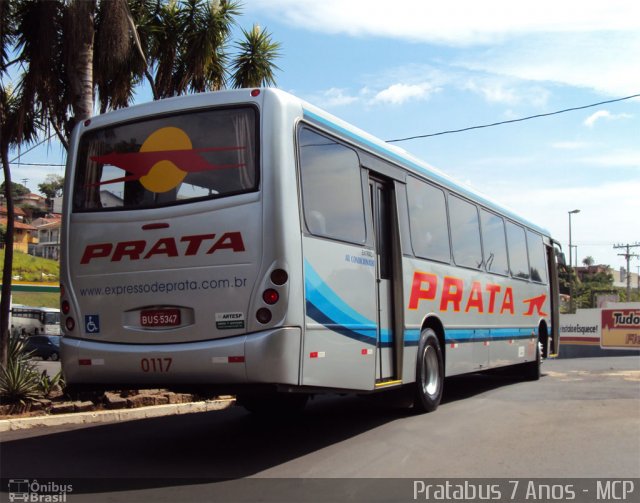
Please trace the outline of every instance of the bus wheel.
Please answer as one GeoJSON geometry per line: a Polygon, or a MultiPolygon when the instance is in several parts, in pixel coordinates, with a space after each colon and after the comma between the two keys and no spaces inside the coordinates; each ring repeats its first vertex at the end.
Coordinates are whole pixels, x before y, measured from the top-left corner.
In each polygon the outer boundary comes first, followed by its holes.
{"type": "Polygon", "coordinates": [[[303,411],[310,395],[295,393],[279,393],[254,394],[240,394],[237,398],[237,403],[242,406],[250,412],[257,415],[273,417],[289,415],[299,413],[303,411]]]}
{"type": "Polygon", "coordinates": [[[540,341],[536,345],[536,357],[534,361],[528,362],[523,364],[525,370],[524,373],[524,377],[526,380],[535,381],[539,380],[541,376],[541,361],[542,345],[540,341]]]}
{"type": "Polygon", "coordinates": [[[435,333],[432,329],[427,329],[422,332],[420,342],[418,348],[414,403],[414,409],[420,413],[434,411],[438,406],[442,397],[444,381],[444,367],[442,351],[437,337],[435,333]]]}

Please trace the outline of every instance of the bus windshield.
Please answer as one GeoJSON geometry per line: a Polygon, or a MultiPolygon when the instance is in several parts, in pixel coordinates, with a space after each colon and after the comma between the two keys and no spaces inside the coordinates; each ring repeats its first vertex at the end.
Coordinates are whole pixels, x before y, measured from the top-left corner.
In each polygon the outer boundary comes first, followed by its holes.
{"type": "Polygon", "coordinates": [[[44,318],[43,323],[46,325],[56,325],[60,323],[60,313],[58,312],[46,312],[48,313],[44,313],[44,318]]]}
{"type": "Polygon", "coordinates": [[[168,115],[104,128],[87,133],[81,138],[78,153],[73,203],[74,212],[141,209],[178,204],[195,200],[223,197],[256,190],[258,185],[256,109],[246,106],[168,115]]]}

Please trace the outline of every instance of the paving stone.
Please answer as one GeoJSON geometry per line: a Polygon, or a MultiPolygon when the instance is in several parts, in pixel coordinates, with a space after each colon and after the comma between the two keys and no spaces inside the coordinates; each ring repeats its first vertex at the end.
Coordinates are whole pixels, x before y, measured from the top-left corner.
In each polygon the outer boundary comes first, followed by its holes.
{"type": "Polygon", "coordinates": [[[74,402],[65,402],[57,404],[56,404],[52,406],[50,410],[51,414],[56,414],[71,413],[75,411],[75,406],[74,402]]]}
{"type": "Polygon", "coordinates": [[[74,404],[74,408],[75,412],[87,412],[93,410],[95,407],[94,403],[90,401],[85,401],[81,402],[75,402],[74,404]]]}

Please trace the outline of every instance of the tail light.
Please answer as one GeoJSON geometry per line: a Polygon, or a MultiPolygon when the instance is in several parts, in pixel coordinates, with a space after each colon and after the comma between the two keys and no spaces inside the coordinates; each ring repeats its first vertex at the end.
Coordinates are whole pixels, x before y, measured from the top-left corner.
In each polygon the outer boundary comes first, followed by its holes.
{"type": "Polygon", "coordinates": [[[288,273],[283,269],[278,268],[273,270],[265,280],[263,284],[264,290],[262,293],[262,302],[272,308],[261,306],[256,312],[256,318],[259,323],[264,325],[271,322],[275,311],[277,319],[283,316],[286,311],[286,300],[288,288],[285,286],[288,281],[288,273]],[[284,295],[285,302],[280,301],[284,295]],[[278,307],[275,306],[279,303],[278,307]]]}
{"type": "Polygon", "coordinates": [[[272,314],[270,310],[266,308],[261,308],[257,311],[256,315],[256,319],[261,323],[266,324],[270,322],[272,318],[272,314]]]}
{"type": "Polygon", "coordinates": [[[277,303],[279,299],[279,295],[277,291],[274,289],[268,289],[263,292],[263,296],[262,296],[265,303],[269,305],[273,305],[277,303]]]}

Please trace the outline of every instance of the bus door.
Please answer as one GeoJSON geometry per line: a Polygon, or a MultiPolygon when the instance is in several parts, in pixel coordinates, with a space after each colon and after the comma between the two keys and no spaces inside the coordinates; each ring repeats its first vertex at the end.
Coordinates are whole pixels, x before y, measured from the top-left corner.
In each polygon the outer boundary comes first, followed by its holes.
{"type": "Polygon", "coordinates": [[[394,326],[394,258],[394,221],[396,213],[394,209],[393,184],[380,179],[371,177],[369,181],[372,218],[375,237],[376,269],[377,330],[376,383],[392,380],[397,376],[396,367],[396,353],[395,349],[396,341],[394,326]]]}
{"type": "Polygon", "coordinates": [[[558,269],[556,261],[556,257],[562,257],[560,250],[555,247],[556,243],[552,240],[551,245],[546,246],[548,269],[548,275],[550,284],[551,310],[551,324],[549,338],[545,343],[543,349],[543,357],[547,357],[551,354],[557,355],[559,352],[559,305],[560,299],[558,277],[558,269]]]}

